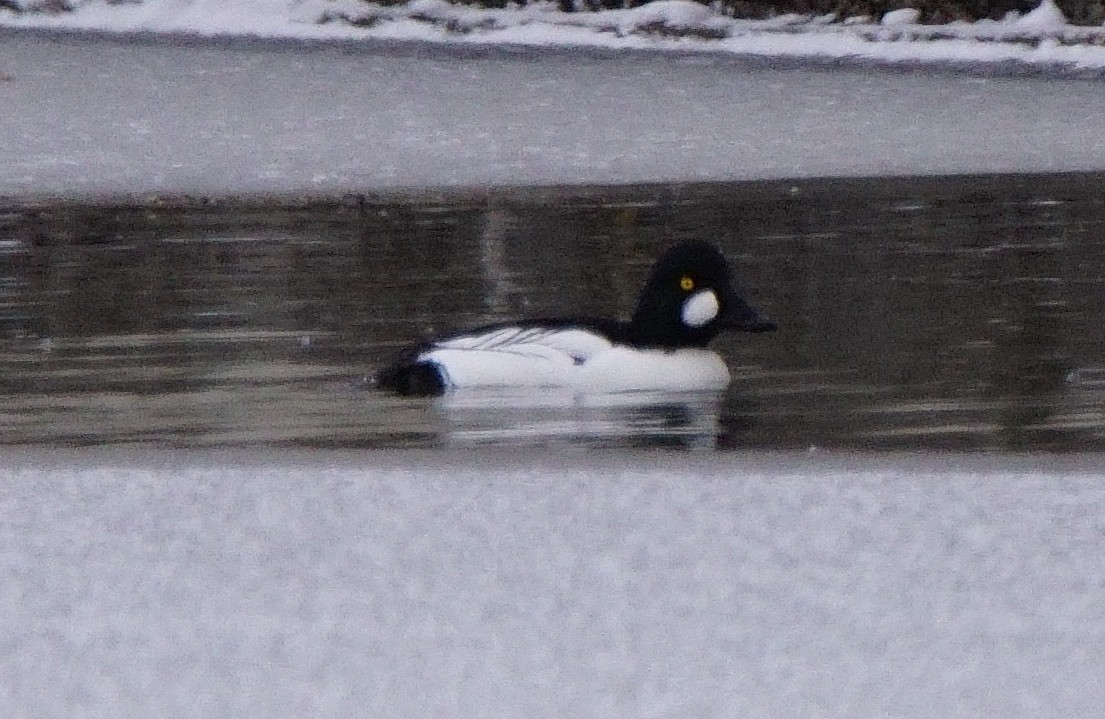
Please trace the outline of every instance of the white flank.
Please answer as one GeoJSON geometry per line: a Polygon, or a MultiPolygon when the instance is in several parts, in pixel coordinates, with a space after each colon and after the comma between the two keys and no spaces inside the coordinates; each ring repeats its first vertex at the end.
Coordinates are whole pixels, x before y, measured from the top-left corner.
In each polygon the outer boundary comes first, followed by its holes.
{"type": "Polygon", "coordinates": [[[684,302],[681,314],[682,321],[685,325],[696,328],[701,327],[716,318],[719,310],[719,304],[716,294],[711,290],[704,290],[696,293],[690,297],[684,302]]]}
{"type": "Polygon", "coordinates": [[[725,389],[731,378],[724,362],[715,352],[699,349],[667,350],[641,350],[613,345],[605,337],[580,329],[560,329],[507,327],[476,336],[464,336],[440,343],[419,356],[420,361],[434,362],[442,369],[449,389],[532,387],[557,387],[585,393],[659,391],[696,391],[725,389]]]}
{"type": "Polygon", "coordinates": [[[420,356],[418,360],[435,362],[443,369],[449,386],[455,388],[507,386],[571,386],[573,371],[597,353],[611,348],[610,341],[600,335],[577,328],[564,329],[504,327],[479,335],[467,335],[439,343],[420,356]]]}

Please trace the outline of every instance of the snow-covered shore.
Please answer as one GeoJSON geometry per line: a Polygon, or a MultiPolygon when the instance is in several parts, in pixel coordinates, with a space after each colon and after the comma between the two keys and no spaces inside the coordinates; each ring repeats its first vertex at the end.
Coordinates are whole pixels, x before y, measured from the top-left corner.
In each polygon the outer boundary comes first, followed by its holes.
{"type": "Polygon", "coordinates": [[[380,5],[359,0],[253,0],[229,3],[218,0],[149,0],[121,3],[91,0],[69,2],[72,12],[43,12],[41,0],[17,0],[0,9],[0,26],[49,28],[75,31],[322,40],[413,40],[461,44],[673,50],[771,58],[848,60],[898,64],[1013,65],[1090,73],[1105,71],[1105,27],[1071,26],[1051,0],[1043,0],[1036,9],[1021,16],[1015,12],[1000,21],[957,22],[939,25],[919,25],[917,10],[895,10],[882,18],[785,15],[765,20],[733,19],[689,0],[658,0],[633,9],[577,13],[561,13],[551,1],[501,9],[485,9],[448,3],[444,0],[413,0],[401,5],[380,5]]]}
{"type": "Polygon", "coordinates": [[[1100,551],[1105,498],[1096,459],[1075,457],[710,455],[613,453],[570,456],[535,453],[138,453],[121,450],[50,453],[0,452],[0,638],[0,702],[8,719],[86,716],[450,717],[776,717],[1093,716],[1105,702],[1100,668],[1105,662],[1105,559],[1100,551]]]}

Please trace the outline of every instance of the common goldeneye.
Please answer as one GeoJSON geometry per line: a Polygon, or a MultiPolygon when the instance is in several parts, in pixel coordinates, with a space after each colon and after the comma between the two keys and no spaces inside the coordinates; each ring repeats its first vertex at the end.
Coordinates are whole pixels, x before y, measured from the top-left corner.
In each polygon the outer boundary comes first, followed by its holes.
{"type": "Polygon", "coordinates": [[[735,291],[728,263],[715,245],[691,240],[673,247],[656,262],[638,300],[635,312],[629,322],[604,319],[540,319],[490,325],[436,339],[411,347],[394,363],[380,370],[374,377],[374,386],[406,395],[438,395],[455,390],[471,388],[556,387],[586,392],[685,391],[725,389],[731,379],[727,367],[719,356],[705,347],[722,330],[761,332],[776,330],[776,324],[747,304],[735,291]]]}

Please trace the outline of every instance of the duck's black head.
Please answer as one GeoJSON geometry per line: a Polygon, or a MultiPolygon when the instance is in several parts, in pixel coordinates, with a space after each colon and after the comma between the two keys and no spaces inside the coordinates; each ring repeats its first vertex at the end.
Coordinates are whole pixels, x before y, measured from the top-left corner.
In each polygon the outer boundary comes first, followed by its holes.
{"type": "Polygon", "coordinates": [[[776,324],[758,313],[736,292],[727,261],[715,245],[699,241],[688,241],[673,247],[656,262],[642,292],[628,330],[628,342],[636,346],[669,348],[688,347],[703,347],[722,330],[761,332],[776,330],[776,324]]]}

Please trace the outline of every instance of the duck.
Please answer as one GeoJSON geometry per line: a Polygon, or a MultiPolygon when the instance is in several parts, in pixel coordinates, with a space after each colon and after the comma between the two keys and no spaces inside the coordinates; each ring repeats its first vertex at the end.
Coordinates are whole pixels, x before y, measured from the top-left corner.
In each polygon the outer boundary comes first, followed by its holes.
{"type": "Polygon", "coordinates": [[[492,324],[431,339],[409,347],[369,380],[375,388],[407,396],[438,396],[469,389],[562,388],[584,393],[697,391],[724,390],[732,379],[723,358],[706,346],[723,330],[756,333],[775,331],[778,325],[746,302],[737,291],[730,267],[719,247],[707,241],[691,240],[673,246],[653,264],[630,319],[582,318],[542,318],[492,324]]]}

